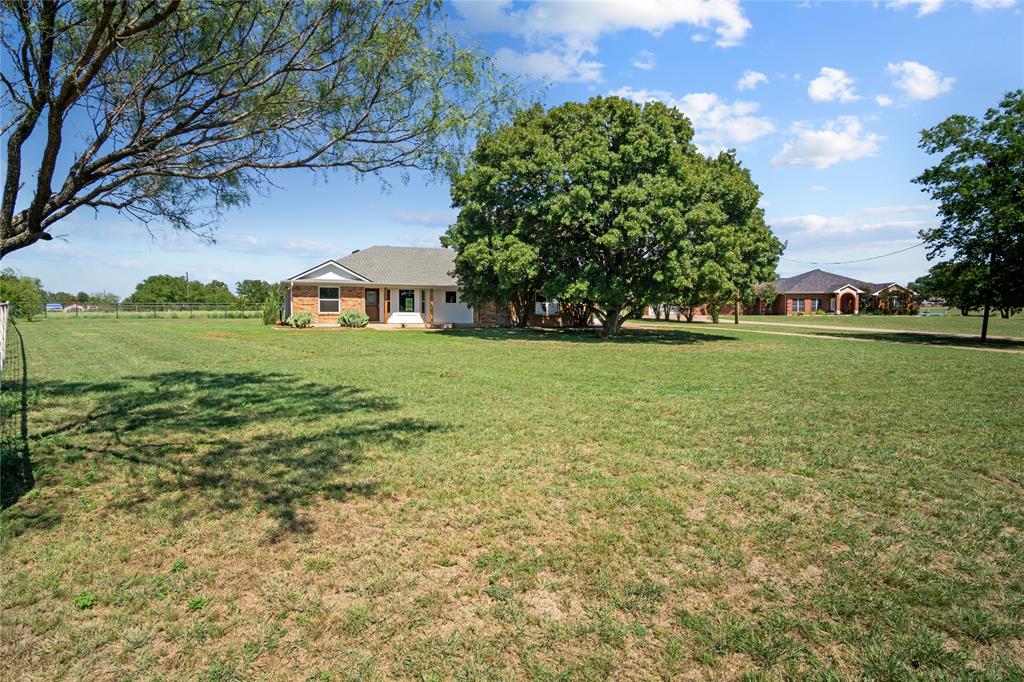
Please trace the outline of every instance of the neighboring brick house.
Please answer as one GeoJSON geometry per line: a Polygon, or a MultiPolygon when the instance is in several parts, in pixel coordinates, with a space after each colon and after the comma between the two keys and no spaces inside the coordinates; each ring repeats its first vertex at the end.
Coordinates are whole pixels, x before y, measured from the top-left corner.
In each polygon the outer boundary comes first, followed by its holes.
{"type": "MultiPolygon", "coordinates": [[[[506,326],[509,320],[507,312],[490,304],[477,311],[463,302],[457,282],[453,275],[455,252],[447,249],[385,246],[372,246],[340,258],[326,261],[287,280],[288,287],[285,299],[285,318],[296,313],[310,312],[317,326],[335,326],[340,312],[350,310],[364,311],[372,323],[403,324],[417,326],[506,326]]],[[[531,324],[557,324],[557,303],[537,304],[531,324]]]]}
{"type": "Polygon", "coordinates": [[[894,282],[884,283],[872,283],[816,269],[791,277],[777,279],[774,284],[776,296],[771,304],[759,301],[757,306],[744,312],[752,314],[794,315],[801,313],[813,313],[821,309],[829,313],[860,314],[860,291],[868,291],[872,296],[874,308],[883,309],[898,303],[902,296],[888,296],[897,290],[908,292],[906,288],[894,282]]]}
{"type": "MultiPolygon", "coordinates": [[[[758,300],[754,306],[741,305],[741,313],[751,315],[784,315],[809,314],[821,310],[827,313],[860,314],[861,291],[871,292],[872,308],[884,310],[894,305],[900,305],[906,298],[905,293],[914,294],[910,290],[894,282],[886,283],[871,283],[817,269],[792,277],[780,278],[773,283],[776,293],[774,301],[758,300]],[[901,294],[893,295],[898,290],[901,294]]],[[[725,304],[720,311],[721,316],[733,315],[733,304],[725,304]]],[[[698,306],[697,316],[707,316],[706,306],[698,306]]],[[[649,308],[644,315],[654,317],[653,310],[649,308]]],[[[676,308],[672,308],[672,314],[675,315],[676,308]]]]}

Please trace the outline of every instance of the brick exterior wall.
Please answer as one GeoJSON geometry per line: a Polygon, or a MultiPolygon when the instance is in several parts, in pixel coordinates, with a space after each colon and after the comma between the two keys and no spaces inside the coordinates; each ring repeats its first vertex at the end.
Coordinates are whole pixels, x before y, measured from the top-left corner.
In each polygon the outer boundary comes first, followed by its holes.
{"type": "Polygon", "coordinates": [[[482,327],[504,327],[510,325],[511,319],[508,310],[499,310],[494,302],[490,302],[478,309],[474,309],[474,325],[482,327]]]}
{"type": "Polygon", "coordinates": [[[319,295],[317,286],[295,285],[292,290],[292,314],[307,312],[313,314],[315,325],[337,326],[337,318],[341,311],[351,310],[364,311],[365,307],[364,289],[360,287],[340,287],[340,312],[319,313],[319,295]]]}

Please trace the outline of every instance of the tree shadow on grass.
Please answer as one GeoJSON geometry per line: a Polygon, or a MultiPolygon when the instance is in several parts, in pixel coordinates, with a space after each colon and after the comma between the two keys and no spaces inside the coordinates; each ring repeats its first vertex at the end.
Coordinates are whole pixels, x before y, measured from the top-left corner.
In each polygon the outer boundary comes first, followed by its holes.
{"type": "Polygon", "coordinates": [[[691,332],[680,329],[655,330],[649,329],[623,329],[619,335],[606,337],[602,335],[599,329],[568,329],[504,328],[480,329],[456,328],[437,332],[449,336],[471,338],[494,341],[551,341],[590,344],[657,344],[682,345],[721,341],[738,341],[737,337],[717,333],[691,332]]]}
{"type": "Polygon", "coordinates": [[[825,335],[865,340],[918,345],[945,346],[959,346],[963,347],[1020,350],[1024,351],[1024,341],[1016,340],[990,338],[983,343],[977,338],[947,335],[941,335],[933,333],[893,332],[859,332],[845,331],[838,327],[835,331],[800,329],[792,332],[811,336],[818,335],[825,335]]]}
{"type": "Polygon", "coordinates": [[[28,375],[26,356],[23,339],[16,323],[10,319],[7,330],[7,346],[0,379],[0,509],[7,509],[34,487],[35,481],[29,446],[27,381],[28,375]]]}
{"type": "Polygon", "coordinates": [[[439,426],[416,419],[401,418],[399,403],[357,387],[297,380],[294,376],[272,372],[168,372],[104,382],[45,382],[36,386],[43,401],[83,408],[77,416],[33,435],[51,478],[67,477],[69,468],[87,469],[82,460],[119,469],[124,481],[120,493],[105,504],[112,509],[129,509],[156,504],[180,505],[181,513],[256,509],[278,521],[273,540],[312,529],[299,511],[323,499],[341,500],[376,495],[381,481],[358,467],[368,451],[409,447],[439,426]]]}

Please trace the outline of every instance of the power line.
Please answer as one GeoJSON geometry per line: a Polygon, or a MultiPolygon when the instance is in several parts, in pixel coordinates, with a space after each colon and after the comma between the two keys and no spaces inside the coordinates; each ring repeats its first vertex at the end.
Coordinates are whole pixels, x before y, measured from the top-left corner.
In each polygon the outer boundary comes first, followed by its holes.
{"type": "Polygon", "coordinates": [[[833,262],[819,262],[803,261],[780,256],[780,259],[807,265],[839,265],[864,262],[880,259],[886,257],[908,251],[921,246],[925,243],[923,241],[908,247],[887,253],[867,258],[853,260],[833,262]]]}

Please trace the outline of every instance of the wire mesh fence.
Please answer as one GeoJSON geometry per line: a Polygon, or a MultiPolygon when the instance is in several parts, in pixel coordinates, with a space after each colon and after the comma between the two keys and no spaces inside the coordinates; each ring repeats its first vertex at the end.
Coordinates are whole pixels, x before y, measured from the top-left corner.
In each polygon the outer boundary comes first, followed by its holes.
{"type": "Polygon", "coordinates": [[[100,319],[104,318],[117,319],[175,318],[180,319],[253,319],[262,317],[262,306],[256,305],[193,303],[126,303],[110,304],[88,303],[60,303],[34,304],[17,303],[12,305],[11,311],[14,316],[23,319],[51,318],[56,319],[100,319]]]}
{"type": "Polygon", "coordinates": [[[28,369],[23,339],[8,303],[0,303],[0,395],[0,508],[7,508],[34,486],[34,479],[29,455],[28,424],[28,369]]]}

